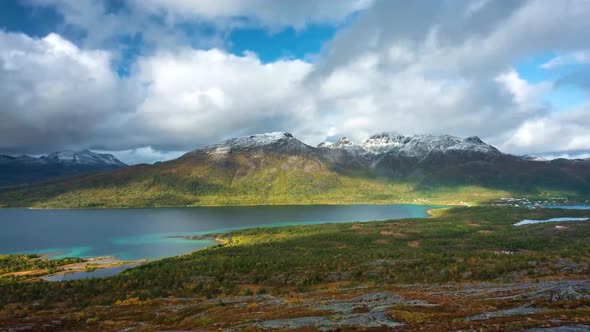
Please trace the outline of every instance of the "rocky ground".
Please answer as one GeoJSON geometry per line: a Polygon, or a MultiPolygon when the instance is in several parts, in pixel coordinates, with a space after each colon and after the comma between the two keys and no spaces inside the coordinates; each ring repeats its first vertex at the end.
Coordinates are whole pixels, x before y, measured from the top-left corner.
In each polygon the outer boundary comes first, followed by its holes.
{"type": "Polygon", "coordinates": [[[88,331],[270,331],[276,330],[315,331],[357,330],[442,331],[454,330],[477,331],[521,330],[532,331],[590,331],[590,279],[580,280],[535,280],[512,283],[455,283],[439,285],[423,285],[419,284],[396,286],[329,284],[319,286],[316,290],[303,293],[287,293],[280,296],[273,296],[265,294],[207,299],[197,298],[169,298],[142,302],[137,299],[131,299],[108,306],[96,306],[77,311],[64,308],[34,312],[19,312],[18,308],[5,308],[0,317],[0,330],[15,331],[54,331],[65,330],[88,331]]]}

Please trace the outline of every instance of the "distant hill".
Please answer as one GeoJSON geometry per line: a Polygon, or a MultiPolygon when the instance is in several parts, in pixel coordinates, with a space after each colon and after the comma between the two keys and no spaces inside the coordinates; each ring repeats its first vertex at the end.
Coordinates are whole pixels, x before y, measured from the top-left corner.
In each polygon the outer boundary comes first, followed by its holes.
{"type": "Polygon", "coordinates": [[[16,186],[34,183],[60,177],[64,177],[100,171],[112,170],[128,166],[110,154],[100,154],[87,150],[77,152],[67,151],[54,152],[46,156],[39,157],[21,156],[16,157],[4,155],[0,155],[0,187],[5,187],[16,186]]]}
{"type": "Polygon", "coordinates": [[[190,152],[177,159],[152,165],[137,165],[104,173],[90,174],[0,193],[0,205],[9,206],[84,207],[182,206],[189,205],[290,204],[329,203],[435,203],[458,204],[462,202],[481,202],[504,196],[555,196],[590,197],[590,160],[565,160],[545,161],[505,154],[476,137],[462,138],[447,135],[439,136],[422,135],[408,136],[386,133],[375,134],[358,145],[345,138],[333,143],[322,143],[317,148],[305,144],[288,133],[270,133],[235,138],[190,152]]]}

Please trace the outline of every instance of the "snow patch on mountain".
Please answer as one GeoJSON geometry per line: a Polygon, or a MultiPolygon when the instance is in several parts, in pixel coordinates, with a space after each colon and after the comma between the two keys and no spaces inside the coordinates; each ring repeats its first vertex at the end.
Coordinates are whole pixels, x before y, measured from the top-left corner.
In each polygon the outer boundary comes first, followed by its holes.
{"type": "Polygon", "coordinates": [[[407,157],[413,157],[420,158],[425,157],[433,153],[464,152],[473,152],[492,155],[499,155],[502,153],[492,146],[485,143],[475,136],[466,138],[465,139],[448,135],[435,136],[431,135],[420,135],[406,136],[395,133],[387,133],[385,132],[372,135],[366,139],[359,145],[354,144],[352,141],[345,137],[335,143],[323,142],[317,148],[343,149],[353,151],[357,154],[362,153],[369,155],[392,154],[407,157]]]}
{"type": "Polygon", "coordinates": [[[105,166],[110,168],[115,167],[121,167],[128,166],[122,162],[111,154],[105,154],[97,153],[87,150],[81,151],[59,151],[48,154],[47,156],[35,157],[24,155],[15,157],[4,155],[0,155],[0,162],[4,164],[8,163],[12,164],[33,165],[31,164],[44,165],[82,166],[87,166],[100,167],[105,166]]]}
{"type": "Polygon", "coordinates": [[[382,133],[371,136],[360,145],[367,151],[375,154],[384,153],[390,153],[408,157],[423,157],[433,153],[464,152],[474,152],[492,155],[499,155],[502,153],[492,146],[485,143],[475,136],[463,139],[458,137],[447,135],[434,136],[432,135],[420,135],[406,136],[395,134],[382,133]]]}
{"type": "Polygon", "coordinates": [[[220,146],[214,148],[209,151],[210,154],[221,155],[225,155],[230,153],[231,152],[231,148],[226,146],[220,146]]]}
{"type": "Polygon", "coordinates": [[[355,145],[351,140],[346,137],[343,137],[334,143],[328,142],[319,143],[318,148],[324,148],[322,147],[329,148],[345,148],[350,147],[355,145]]]}
{"type": "Polygon", "coordinates": [[[81,151],[62,151],[54,152],[42,158],[51,163],[54,163],[70,165],[102,165],[123,166],[127,166],[111,154],[103,154],[97,153],[87,150],[81,151]]]}
{"type": "Polygon", "coordinates": [[[292,136],[294,135],[287,132],[272,132],[270,133],[258,134],[229,139],[222,143],[209,146],[204,149],[210,154],[225,154],[229,153],[233,150],[246,150],[277,145],[283,148],[302,148],[309,147],[292,136]]]}
{"type": "Polygon", "coordinates": [[[361,155],[367,152],[363,148],[356,144],[347,137],[344,137],[333,143],[327,142],[320,143],[317,147],[321,149],[323,148],[334,149],[343,149],[355,155],[361,155]]]}
{"type": "Polygon", "coordinates": [[[405,136],[393,133],[380,133],[371,136],[361,143],[361,147],[365,150],[372,153],[377,154],[381,153],[386,152],[394,148],[402,146],[405,140],[405,136]]]}

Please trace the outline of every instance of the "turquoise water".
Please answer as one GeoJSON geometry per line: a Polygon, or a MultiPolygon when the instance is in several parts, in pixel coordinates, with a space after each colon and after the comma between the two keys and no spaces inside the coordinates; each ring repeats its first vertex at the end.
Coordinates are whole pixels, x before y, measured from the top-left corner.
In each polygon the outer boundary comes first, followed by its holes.
{"type": "Polygon", "coordinates": [[[547,208],[562,209],[579,210],[583,210],[590,209],[590,205],[569,205],[571,206],[563,205],[564,206],[556,205],[551,205],[547,206],[543,206],[547,208]]]}
{"type": "Polygon", "coordinates": [[[42,277],[43,280],[55,282],[62,281],[76,280],[85,279],[96,278],[111,277],[116,275],[128,269],[138,266],[140,264],[129,264],[108,268],[91,271],[73,272],[75,273],[61,274],[53,275],[42,277]]]}
{"type": "Polygon", "coordinates": [[[521,221],[514,224],[512,225],[516,226],[520,226],[525,225],[543,223],[554,222],[558,222],[579,221],[586,221],[590,219],[590,218],[586,218],[566,217],[560,217],[556,218],[553,218],[544,220],[540,220],[526,219],[521,221]]]}
{"type": "Polygon", "coordinates": [[[87,257],[112,256],[125,260],[154,259],[187,253],[214,244],[212,240],[191,240],[181,237],[226,232],[233,230],[260,227],[275,227],[291,225],[300,225],[409,218],[422,218],[427,216],[427,210],[438,206],[412,205],[314,205],[308,206],[207,207],[182,208],[132,209],[45,210],[39,209],[0,209],[0,253],[37,253],[56,258],[63,257],[87,257]]]}

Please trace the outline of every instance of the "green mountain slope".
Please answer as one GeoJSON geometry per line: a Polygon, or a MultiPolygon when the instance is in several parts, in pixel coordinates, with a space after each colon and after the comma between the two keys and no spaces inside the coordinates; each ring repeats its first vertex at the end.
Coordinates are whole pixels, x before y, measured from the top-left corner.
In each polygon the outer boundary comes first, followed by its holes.
{"type": "Polygon", "coordinates": [[[242,141],[230,141],[188,153],[178,159],[153,165],[138,165],[117,170],[76,177],[7,191],[0,193],[0,205],[5,206],[61,207],[125,207],[211,205],[388,203],[427,203],[458,204],[462,202],[481,202],[504,196],[521,195],[558,195],[579,196],[587,194],[590,172],[588,164],[581,165],[569,163],[557,166],[547,162],[542,163],[530,161],[507,155],[486,156],[444,153],[420,160],[392,155],[358,155],[342,149],[314,148],[304,144],[289,135],[260,142],[258,137],[242,138],[242,141]]]}

